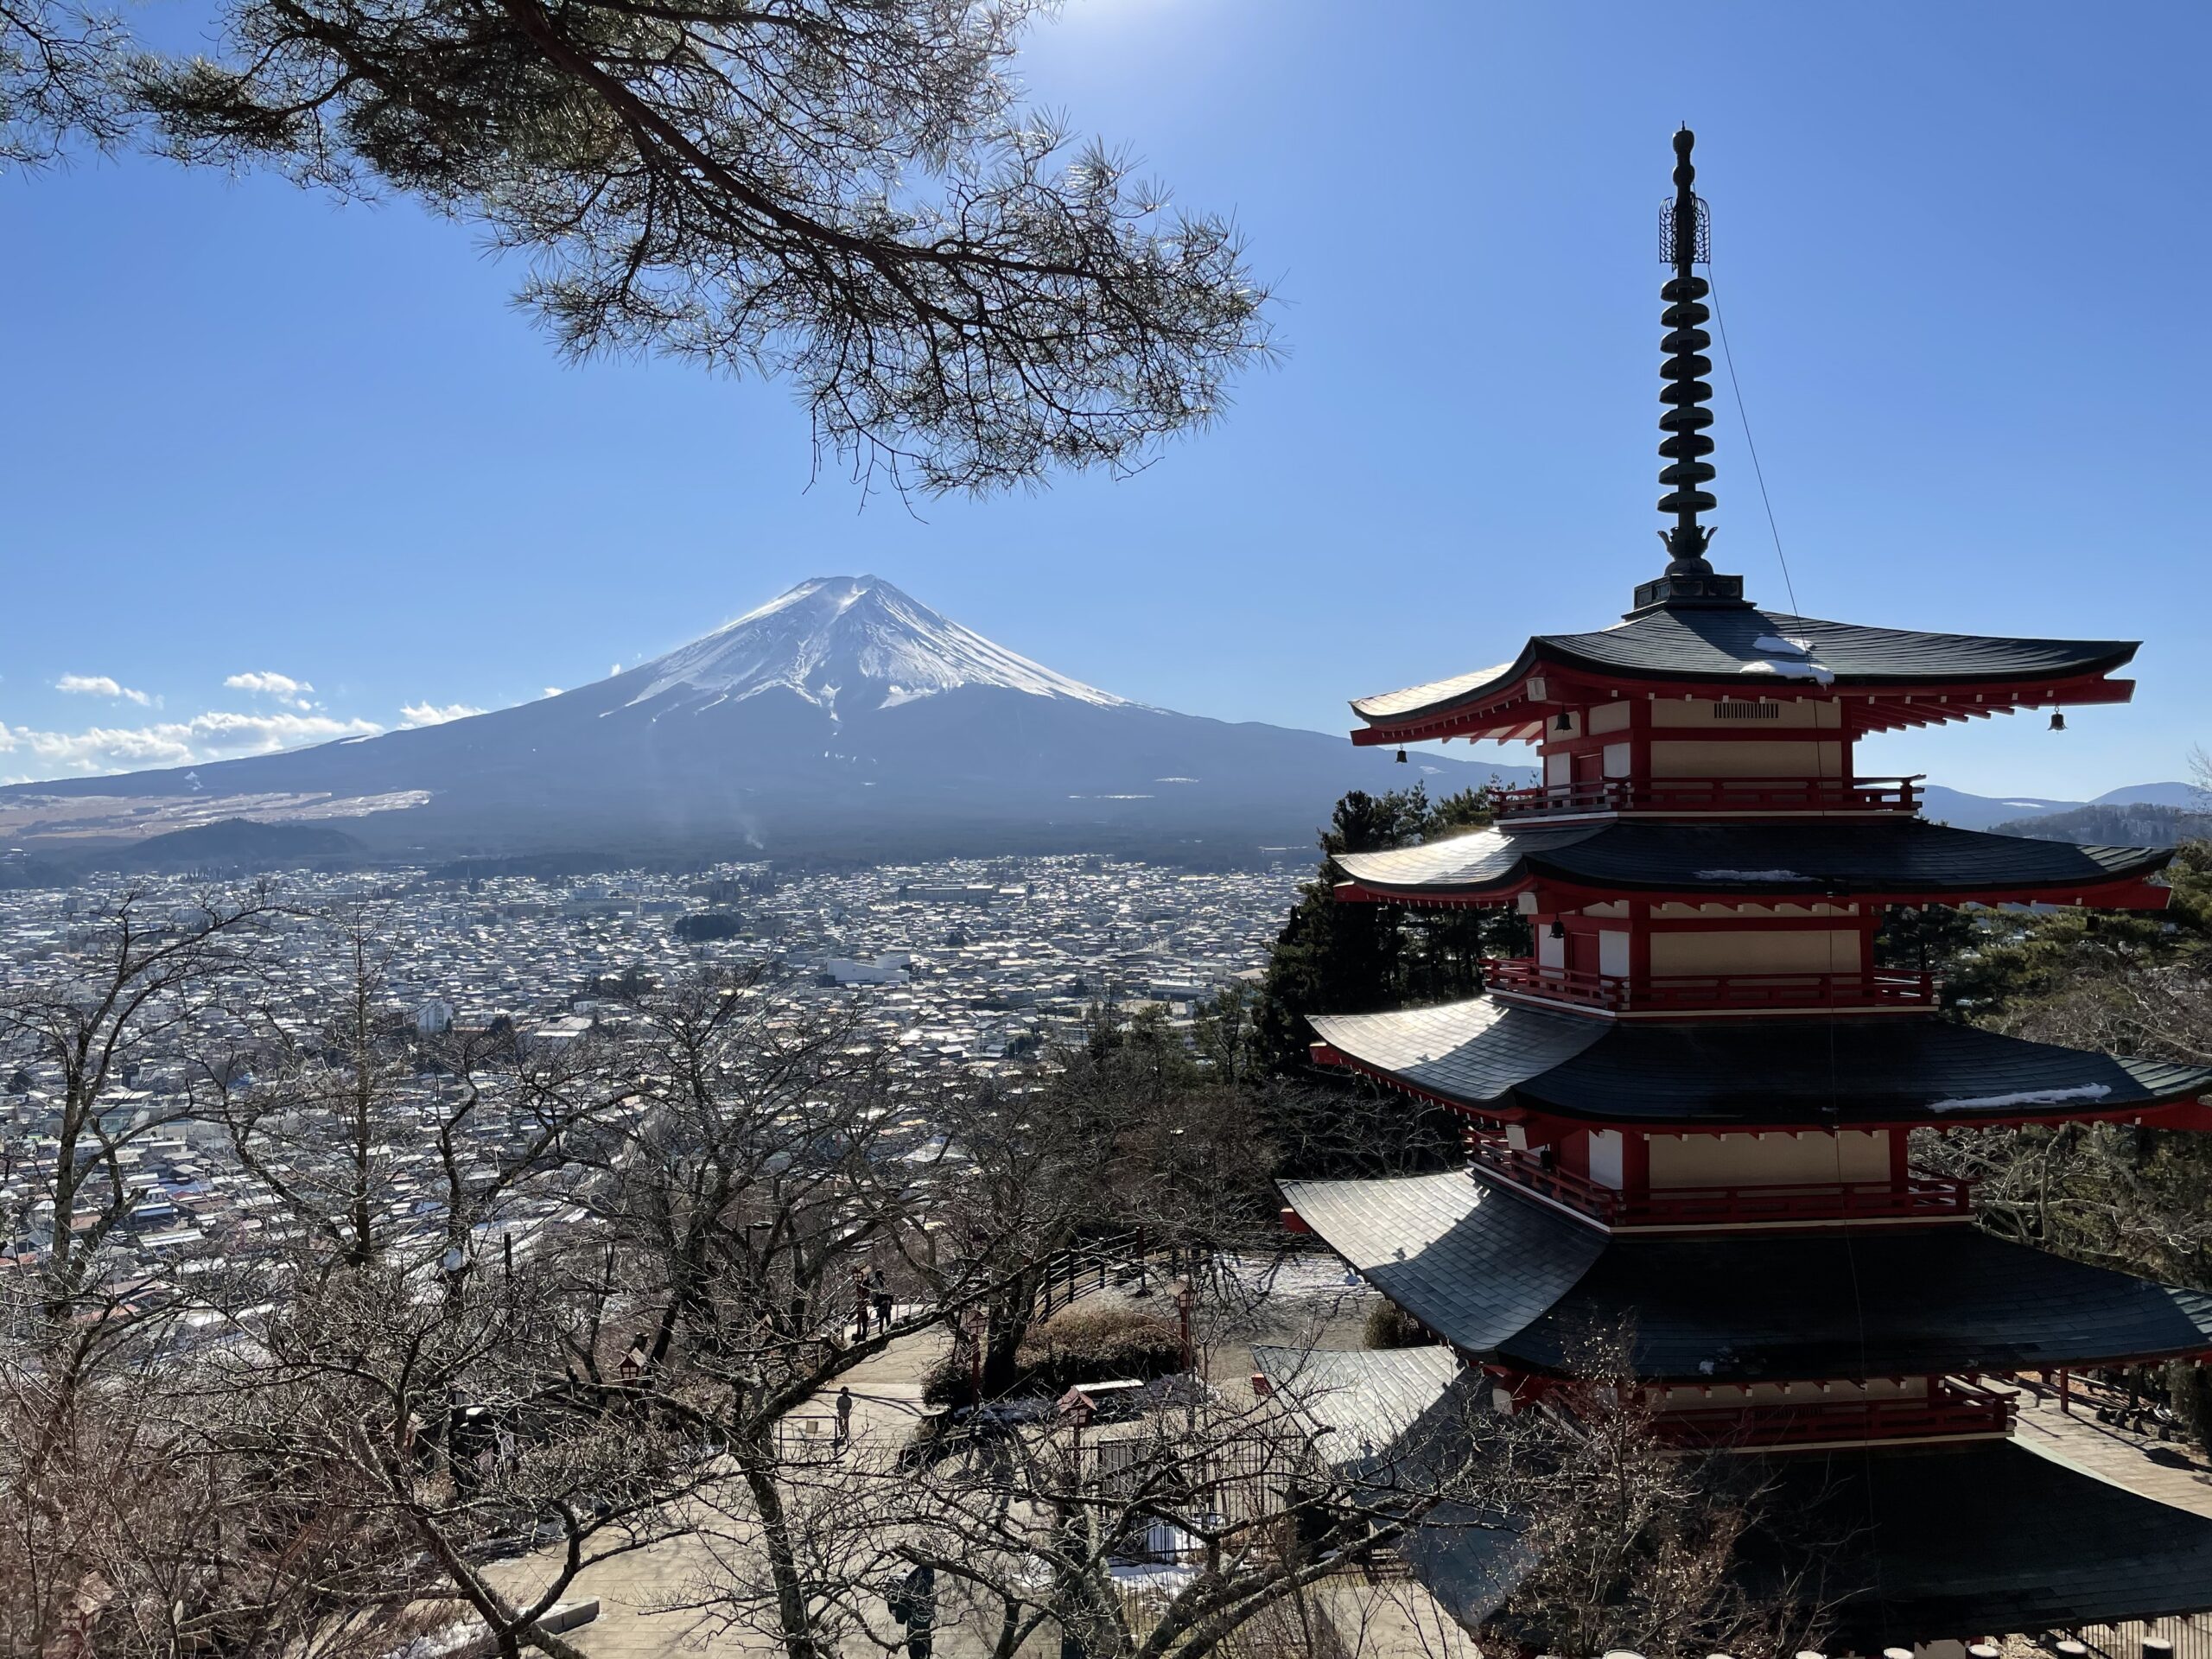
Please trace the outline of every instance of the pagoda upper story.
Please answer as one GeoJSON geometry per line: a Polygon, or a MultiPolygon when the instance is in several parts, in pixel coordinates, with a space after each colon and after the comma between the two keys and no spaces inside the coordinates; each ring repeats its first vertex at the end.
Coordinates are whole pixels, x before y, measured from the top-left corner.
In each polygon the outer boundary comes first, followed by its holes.
{"type": "Polygon", "coordinates": [[[2133,682],[2107,677],[2135,655],[2135,643],[1957,635],[1843,624],[1768,612],[1742,601],[1663,604],[1632,613],[1620,626],[1598,632],[1532,637],[1512,663],[1354,702],[1356,744],[1389,745],[1455,738],[1535,741],[1546,759],[1543,792],[1506,798],[1508,811],[1849,812],[1913,808],[1904,779],[1856,779],[1852,765],[1855,740],[1872,733],[2066,705],[2127,701],[2133,682]]]}

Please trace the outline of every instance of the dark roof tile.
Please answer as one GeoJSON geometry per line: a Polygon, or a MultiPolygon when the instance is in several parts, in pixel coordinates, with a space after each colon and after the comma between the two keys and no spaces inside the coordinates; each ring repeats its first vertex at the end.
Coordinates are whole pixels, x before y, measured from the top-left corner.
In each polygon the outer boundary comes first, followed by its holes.
{"type": "Polygon", "coordinates": [[[2126,664],[2138,648],[2134,642],[1963,635],[1862,626],[1745,607],[1653,611],[1598,632],[1533,637],[1514,662],[1354,702],[1353,710],[1369,722],[1395,721],[1440,713],[1507,684],[1542,659],[1626,677],[1712,680],[1753,694],[1794,680],[1793,664],[1815,664],[1839,684],[1910,687],[1916,683],[2052,681],[2108,671],[2126,664]],[[1776,640],[1802,643],[1802,652],[1775,647],[1776,640]]]}
{"type": "Polygon", "coordinates": [[[1762,1127],[1817,1122],[1826,1127],[1916,1121],[1959,1125],[1982,1119],[2056,1119],[2135,1105],[2155,1106],[2212,1091],[2212,1069],[2110,1056],[2021,1039],[1934,1018],[1892,1015],[1854,1020],[1764,1019],[1667,1023],[1552,1014],[1479,997],[1459,1003],[1375,1014],[1314,1017],[1316,1033],[1345,1057],[1422,1091],[1478,1109],[1509,1104],[1598,1122],[1762,1127]]]}
{"type": "Polygon", "coordinates": [[[1635,1373],[1657,1380],[1817,1379],[2012,1370],[2171,1357],[2212,1349],[2212,1295],[2164,1286],[2002,1241],[1970,1226],[1643,1240],[1610,1235],[1456,1173],[1413,1178],[1284,1183],[1284,1198],[1306,1224],[1383,1294],[1453,1347],[1543,1371],[1567,1370],[1581,1344],[1627,1332],[1635,1373]]]}
{"type": "Polygon", "coordinates": [[[1885,821],[1685,823],[1619,820],[1573,826],[1478,830],[1417,846],[1337,857],[1344,874],[1368,888],[1414,897],[1476,896],[1510,890],[1532,877],[1611,891],[1749,893],[1813,896],[1857,892],[1946,893],[2031,891],[2060,896],[2156,872],[2171,861],[2172,849],[2093,846],[1954,829],[1903,817],[1885,821]]]}

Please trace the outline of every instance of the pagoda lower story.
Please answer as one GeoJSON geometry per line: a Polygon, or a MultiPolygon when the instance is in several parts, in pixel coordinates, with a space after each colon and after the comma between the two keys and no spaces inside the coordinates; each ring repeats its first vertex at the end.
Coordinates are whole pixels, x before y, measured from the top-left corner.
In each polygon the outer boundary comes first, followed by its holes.
{"type": "MultiPolygon", "coordinates": [[[[1542,782],[1497,793],[1493,824],[1429,844],[1337,858],[1338,900],[1419,908],[1497,907],[1526,919],[1534,950],[1486,966],[1484,994],[1448,1006],[1314,1019],[1313,1057],[1465,1120],[1465,1166],[1414,1178],[1287,1182],[1286,1222],[1318,1237],[1435,1339],[1426,1357],[1345,1357],[1341,1366],[1427,1367],[1434,1390],[1479,1389],[1497,1412],[1554,1408],[1592,1335],[1618,1332],[1659,1437],[1671,1446],[1770,1456],[1808,1505],[1841,1503],[1872,1522],[1827,1569],[1840,1642],[1863,1649],[2173,1615],[2212,1608],[2212,1525],[2043,1459],[2012,1440],[2017,1377],[2212,1356],[2212,1299],[2001,1240],[1977,1226],[1968,1185],[1914,1167],[1915,1132],[2101,1122],[2199,1130],[2212,1070],[2030,1043],[1955,1022],[1928,971],[1882,959],[1882,924],[1899,907],[1989,906],[2158,910],[2164,850],[2090,847],[1955,830],[1922,820],[1916,779],[1859,776],[1854,747],[1870,734],[2037,709],[2126,701],[2133,643],[1942,634],[1829,622],[1759,609],[1704,559],[1711,497],[1700,202],[1690,189],[1688,133],[1678,135],[1662,395],[1669,565],[1616,627],[1531,639],[1512,663],[1356,702],[1357,743],[1516,739],[1536,745],[1542,782]]],[[[1475,1627],[1503,1584],[1461,1543],[1427,1541],[1408,1556],[1475,1627]]]]}

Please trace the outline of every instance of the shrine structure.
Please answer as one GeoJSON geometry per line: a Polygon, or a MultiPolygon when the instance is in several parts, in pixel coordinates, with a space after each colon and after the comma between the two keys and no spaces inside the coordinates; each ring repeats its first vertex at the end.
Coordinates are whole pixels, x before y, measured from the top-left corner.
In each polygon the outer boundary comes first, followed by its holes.
{"type": "MultiPolygon", "coordinates": [[[[2212,1522],[2109,1486],[2016,1442],[2017,1377],[2201,1357],[2212,1350],[2212,1299],[2008,1242],[1976,1225],[1969,1186],[1913,1166],[1915,1131],[2089,1122],[2201,1129],[2212,1071],[2023,1041],[1947,1018],[1929,974],[1880,961],[1876,934],[1896,907],[2014,905],[2157,911],[2167,854],[1966,831],[1923,820],[1915,778],[1860,776],[1853,751],[1866,734],[2029,711],[2127,700],[2133,642],[1964,636],[1830,622],[1760,608],[1707,559],[1713,480],[1704,213],[1682,130],[1665,226],[1662,481],[1667,563],[1614,627],[1532,638],[1511,663],[1356,702],[1356,744],[1522,739],[1541,754],[1541,783],[1500,794],[1494,825],[1425,845],[1339,857],[1339,902],[1513,908],[1529,923],[1534,954],[1488,964],[1484,994],[1454,1005],[1314,1019],[1313,1057],[1465,1117],[1466,1167],[1422,1177],[1286,1182],[1287,1223],[1313,1233],[1471,1368],[1480,1367],[1501,1410],[1539,1406],[1571,1371],[1578,1341],[1618,1331],[1670,1441],[1774,1456],[1779,1480],[1853,1517],[1853,1544],[1825,1567],[1817,1590],[1843,1608],[1839,1639],[1861,1649],[2182,1613],[2212,1607],[2212,1522]]],[[[1460,1614],[1478,1625],[1481,1599],[1459,1573],[1460,1614]]]]}

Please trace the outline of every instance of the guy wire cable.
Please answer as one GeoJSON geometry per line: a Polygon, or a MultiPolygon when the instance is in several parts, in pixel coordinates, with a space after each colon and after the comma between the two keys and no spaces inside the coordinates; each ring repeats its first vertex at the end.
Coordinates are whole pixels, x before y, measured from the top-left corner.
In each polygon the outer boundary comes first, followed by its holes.
{"type": "Polygon", "coordinates": [[[1746,445],[1770,525],[1771,536],[1793,613],[1801,614],[1777,522],[1751,433],[1730,344],[1710,259],[1706,262],[1707,278],[1712,301],[1713,317],[1746,445]]]}

